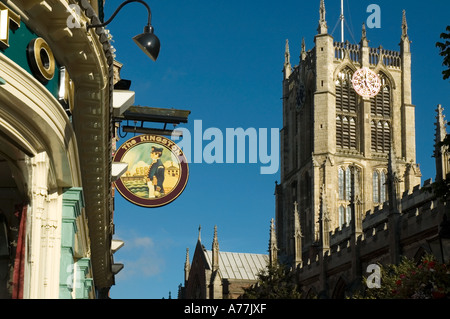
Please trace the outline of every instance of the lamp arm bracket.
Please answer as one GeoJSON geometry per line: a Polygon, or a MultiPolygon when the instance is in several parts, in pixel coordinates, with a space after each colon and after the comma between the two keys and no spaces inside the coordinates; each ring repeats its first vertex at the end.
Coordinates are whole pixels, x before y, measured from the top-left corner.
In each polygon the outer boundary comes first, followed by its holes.
{"type": "Polygon", "coordinates": [[[150,27],[151,23],[151,12],[150,8],[147,3],[141,0],[128,0],[124,2],[115,10],[115,11],[109,19],[105,22],[100,24],[92,25],[93,24],[87,25],[87,29],[92,28],[98,27],[102,27],[108,25],[115,17],[122,8],[126,5],[132,2],[138,2],[142,4],[147,8],[148,14],[148,22],[147,27],[150,27]]]}

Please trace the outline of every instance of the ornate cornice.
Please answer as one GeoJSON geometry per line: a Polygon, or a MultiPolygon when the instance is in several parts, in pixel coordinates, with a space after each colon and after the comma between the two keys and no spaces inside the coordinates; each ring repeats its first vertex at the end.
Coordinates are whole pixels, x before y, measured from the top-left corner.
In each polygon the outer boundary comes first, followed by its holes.
{"type": "Polygon", "coordinates": [[[100,22],[95,11],[87,0],[73,1],[49,1],[22,0],[14,2],[13,7],[28,27],[45,39],[51,48],[57,61],[66,68],[75,86],[75,94],[72,121],[79,157],[88,224],[91,243],[92,261],[95,287],[100,288],[110,287],[114,282],[111,267],[112,208],[111,183],[112,96],[114,71],[113,67],[114,55],[107,35],[103,27],[87,30],[85,25],[100,22]],[[80,25],[68,26],[68,22],[74,4],[80,9],[76,18],[80,25]]]}

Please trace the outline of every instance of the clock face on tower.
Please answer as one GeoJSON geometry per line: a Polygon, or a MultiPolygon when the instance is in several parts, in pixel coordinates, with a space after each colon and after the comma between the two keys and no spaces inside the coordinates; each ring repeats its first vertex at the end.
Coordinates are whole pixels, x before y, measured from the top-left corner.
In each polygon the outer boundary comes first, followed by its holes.
{"type": "Polygon", "coordinates": [[[355,90],[359,95],[365,98],[369,98],[377,95],[380,90],[381,86],[381,81],[379,77],[376,73],[365,67],[357,70],[354,74],[352,78],[352,83],[355,90]]]}

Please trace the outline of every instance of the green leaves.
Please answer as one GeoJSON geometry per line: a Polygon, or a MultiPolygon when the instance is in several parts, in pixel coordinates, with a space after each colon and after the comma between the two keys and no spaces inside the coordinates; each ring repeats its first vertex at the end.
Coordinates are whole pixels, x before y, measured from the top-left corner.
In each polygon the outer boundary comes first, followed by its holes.
{"type": "Polygon", "coordinates": [[[291,271],[286,267],[280,264],[269,266],[265,269],[259,272],[258,276],[258,280],[256,284],[246,289],[243,296],[244,299],[300,299],[301,295],[296,282],[295,272],[291,271]]]}
{"type": "Polygon", "coordinates": [[[450,265],[437,262],[432,255],[428,255],[423,258],[421,262],[417,263],[410,259],[404,257],[401,263],[397,265],[393,265],[381,266],[381,288],[368,289],[355,295],[354,298],[359,299],[438,299],[450,297],[450,265]]]}
{"type": "Polygon", "coordinates": [[[450,36],[450,26],[447,26],[446,29],[447,33],[441,33],[440,38],[446,41],[442,42],[438,42],[436,43],[436,47],[438,47],[440,51],[440,54],[443,58],[444,56],[443,65],[449,68],[445,69],[447,70],[442,71],[444,81],[445,80],[449,78],[450,78],[450,40],[449,42],[450,36]]]}

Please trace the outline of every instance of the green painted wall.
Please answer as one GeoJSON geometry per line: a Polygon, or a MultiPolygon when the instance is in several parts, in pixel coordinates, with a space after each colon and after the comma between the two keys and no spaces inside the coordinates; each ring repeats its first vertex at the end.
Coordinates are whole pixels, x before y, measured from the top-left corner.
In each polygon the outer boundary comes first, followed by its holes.
{"type": "MultiPolygon", "coordinates": [[[[15,62],[25,70],[33,76],[30,67],[28,63],[26,51],[28,44],[31,40],[40,37],[27,27],[23,21],[21,21],[20,26],[16,31],[10,30],[9,33],[9,47],[0,51],[4,54],[9,58],[15,62]]],[[[59,67],[60,69],[60,64],[56,62],[55,70],[55,74],[52,80],[47,82],[49,83],[43,84],[52,95],[56,98],[58,98],[58,92],[60,76],[59,67]]]]}

